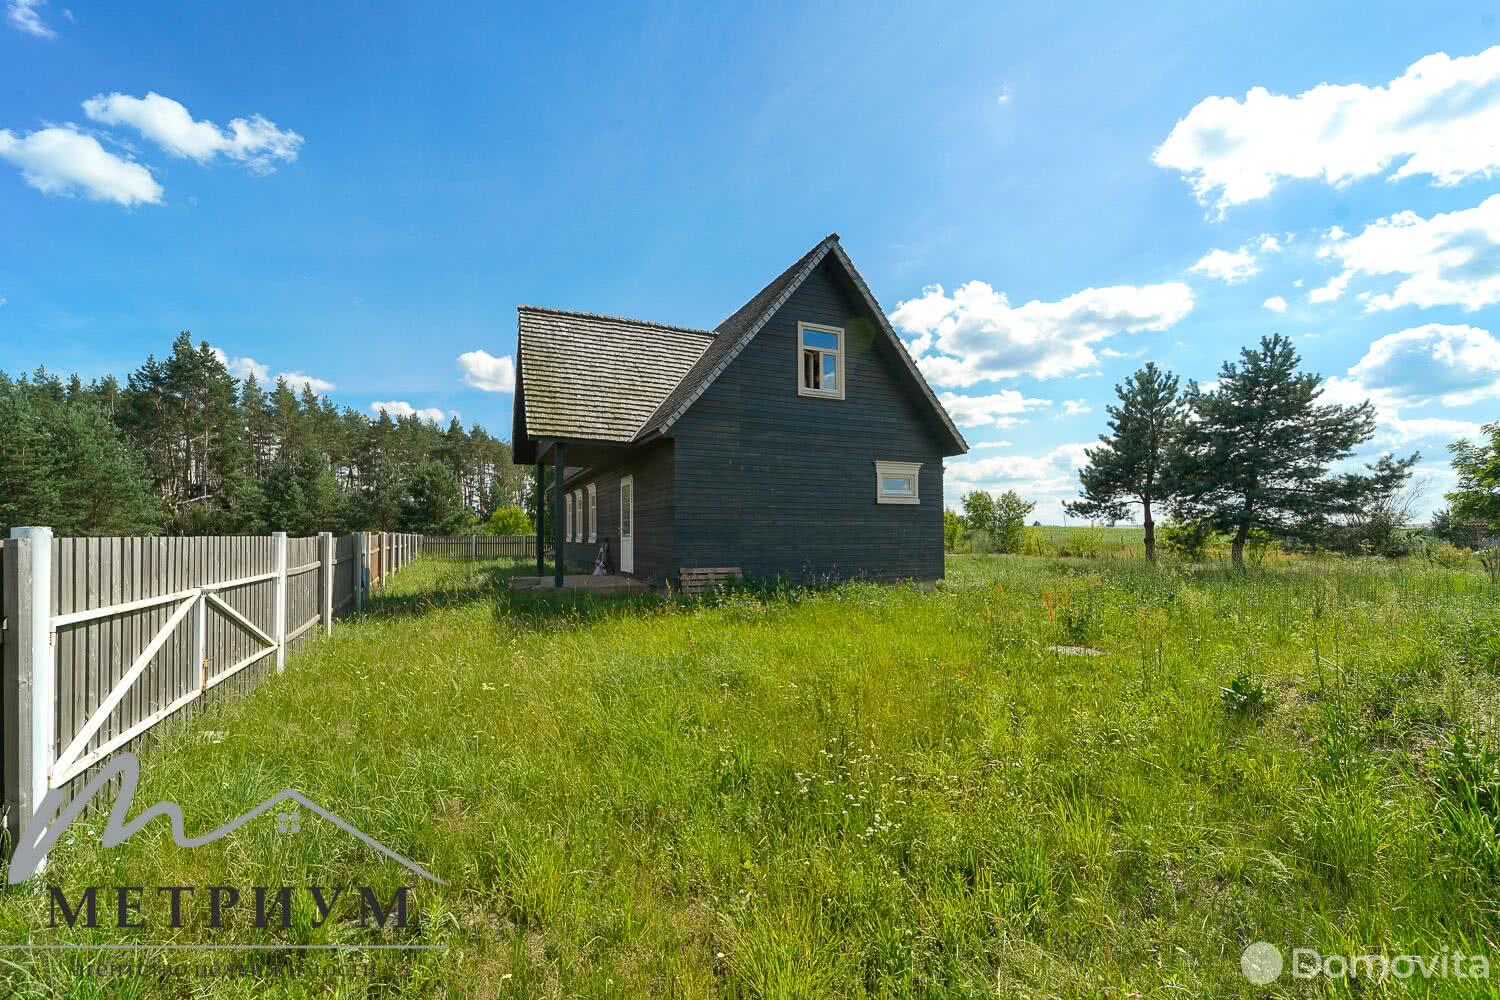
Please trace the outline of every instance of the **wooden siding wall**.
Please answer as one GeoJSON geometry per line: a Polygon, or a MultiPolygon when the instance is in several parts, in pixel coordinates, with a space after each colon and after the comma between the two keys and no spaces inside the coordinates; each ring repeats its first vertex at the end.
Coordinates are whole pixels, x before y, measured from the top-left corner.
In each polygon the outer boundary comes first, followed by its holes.
{"type": "Polygon", "coordinates": [[[824,261],[674,427],[676,466],[676,567],[736,566],[757,577],[864,577],[883,580],[940,578],[943,574],[942,503],[942,443],[925,403],[898,367],[902,363],[832,263],[824,261]],[[845,328],[845,400],[802,398],[797,391],[799,321],[845,328]],[[875,460],[921,462],[918,505],[876,504],[875,460]]]}
{"type": "Polygon", "coordinates": [[[674,454],[672,441],[665,441],[643,448],[627,462],[603,468],[569,485],[569,491],[580,491],[586,505],[588,483],[597,485],[598,538],[592,542],[587,541],[587,526],[585,521],[585,540],[565,543],[565,566],[569,572],[591,572],[601,541],[609,544],[609,572],[619,572],[620,481],[626,475],[634,476],[634,577],[658,581],[676,576],[672,514],[674,454]]]}

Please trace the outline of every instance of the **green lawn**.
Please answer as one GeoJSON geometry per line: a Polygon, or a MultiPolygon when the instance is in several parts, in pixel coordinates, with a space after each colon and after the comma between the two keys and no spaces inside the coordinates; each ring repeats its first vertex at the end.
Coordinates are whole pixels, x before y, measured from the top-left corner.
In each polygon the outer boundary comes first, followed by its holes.
{"type": "MultiPolygon", "coordinates": [[[[214,978],[194,953],[152,955],[178,979],[131,975],[120,955],[46,952],[0,956],[10,995],[95,997],[604,997],[669,996],[1180,997],[1269,995],[1240,975],[1240,951],[1256,939],[1330,954],[1488,952],[1500,929],[1500,807],[1491,760],[1444,757],[1459,729],[1487,736],[1500,724],[1500,615],[1483,576],[1388,564],[1310,563],[1238,577],[1222,569],[1152,568],[1142,562],[954,557],[938,592],[861,585],[763,600],[746,594],[695,606],[647,602],[512,605],[496,587],[498,567],[421,562],[395,577],[389,593],[247,697],[170,731],[145,759],[136,809],[162,798],[181,803],[191,835],[291,785],[447,880],[447,888],[417,887],[415,928],[382,940],[447,946],[422,953],[302,953],[244,975],[214,978]],[[1061,656],[1055,646],[1102,649],[1104,656],[1061,656]]],[[[54,852],[45,879],[58,885],[395,885],[410,877],[324,822],[303,814],[301,833],[281,835],[268,815],[213,846],[175,849],[162,821],[113,850],[97,845],[102,816],[54,852]]],[[[47,931],[47,896],[28,886],[0,897],[2,940],[362,943],[377,939],[346,917],[315,929],[303,904],[290,931],[255,930],[243,906],[226,931],[207,931],[199,902],[184,929],[47,931]]],[[[1315,984],[1282,976],[1275,995],[1408,995],[1426,990],[1496,996],[1487,982],[1315,984]]]]}

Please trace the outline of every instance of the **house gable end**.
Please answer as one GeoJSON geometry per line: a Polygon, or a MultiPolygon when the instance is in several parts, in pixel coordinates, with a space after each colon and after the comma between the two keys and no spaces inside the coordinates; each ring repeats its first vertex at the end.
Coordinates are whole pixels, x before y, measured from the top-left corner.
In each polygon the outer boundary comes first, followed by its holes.
{"type": "MultiPolygon", "coordinates": [[[[869,289],[833,233],[719,327],[717,341],[637,434],[637,441],[667,433],[711,387],[797,294],[807,280],[821,269],[837,270],[846,288],[872,326],[874,336],[886,343],[910,392],[913,405],[926,408],[944,444],[944,455],[962,454],[968,450],[967,443],[915,365],[869,289]]],[[[796,354],[788,361],[795,376],[796,354]]]]}

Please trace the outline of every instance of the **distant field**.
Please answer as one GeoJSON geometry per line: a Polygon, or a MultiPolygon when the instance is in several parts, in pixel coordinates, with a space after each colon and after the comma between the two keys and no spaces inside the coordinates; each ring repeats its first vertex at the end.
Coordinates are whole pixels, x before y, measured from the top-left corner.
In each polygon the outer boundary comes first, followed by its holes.
{"type": "Polygon", "coordinates": [[[1065,547],[1081,535],[1091,534],[1101,539],[1105,549],[1118,550],[1144,546],[1144,529],[1140,527],[1103,527],[1042,525],[1036,529],[1048,543],[1061,547],[1065,547]]]}

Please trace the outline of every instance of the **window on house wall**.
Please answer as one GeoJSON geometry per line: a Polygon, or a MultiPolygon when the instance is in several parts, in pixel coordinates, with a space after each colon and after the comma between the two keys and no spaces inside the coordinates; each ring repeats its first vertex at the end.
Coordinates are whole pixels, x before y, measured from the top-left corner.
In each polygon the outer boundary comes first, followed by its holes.
{"type": "Polygon", "coordinates": [[[590,484],[587,488],[587,535],[589,543],[597,541],[597,491],[596,484],[590,484]]]}
{"type": "Polygon", "coordinates": [[[565,531],[565,541],[569,542],[573,541],[574,496],[571,492],[565,495],[565,517],[564,521],[565,531]]]}
{"type": "Polygon", "coordinates": [[[584,500],[584,495],[582,489],[575,492],[574,512],[575,520],[574,531],[575,539],[580,542],[585,541],[584,528],[584,510],[583,506],[584,500]]]}
{"type": "Polygon", "coordinates": [[[840,328],[809,323],[798,322],[799,367],[798,374],[798,389],[800,395],[818,397],[844,399],[844,331],[840,328]]]}
{"type": "Polygon", "coordinates": [[[888,461],[876,461],[876,498],[878,503],[887,504],[919,504],[919,477],[920,463],[888,461]]]}

